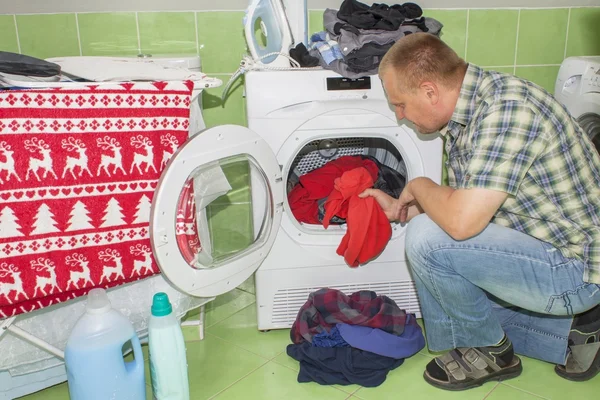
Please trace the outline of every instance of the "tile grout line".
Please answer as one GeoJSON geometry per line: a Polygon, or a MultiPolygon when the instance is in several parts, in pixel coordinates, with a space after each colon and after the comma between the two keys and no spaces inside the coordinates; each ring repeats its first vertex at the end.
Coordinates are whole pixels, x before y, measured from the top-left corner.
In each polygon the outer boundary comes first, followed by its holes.
{"type": "Polygon", "coordinates": [[[465,49],[464,54],[465,62],[467,59],[468,44],[469,34],[469,27],[470,15],[470,11],[471,10],[467,9],[466,27],[465,36],[465,49]]]}
{"type": "MultiPolygon", "coordinates": [[[[522,65],[518,65],[516,66],[523,67],[550,67],[561,66],[561,64],[524,64],[522,65]]],[[[512,65],[497,65],[493,66],[481,66],[481,68],[511,68],[514,66],[512,65]]]]}
{"type": "Polygon", "coordinates": [[[141,41],[139,25],[139,18],[137,10],[135,13],[136,29],[137,34],[138,50],[138,54],[142,54],[141,47],[141,41]]]}
{"type": "Polygon", "coordinates": [[[241,377],[229,385],[213,395],[213,396],[209,397],[208,400],[214,399],[214,398],[227,390],[232,387],[236,384],[240,382],[247,377],[258,370],[263,367],[270,362],[268,359],[267,361],[260,365],[256,368],[241,377]]]}
{"type": "Polygon", "coordinates": [[[500,382],[496,382],[496,383],[492,389],[483,397],[483,400],[486,400],[492,393],[500,384],[500,382]]]}
{"type": "MultiPolygon", "coordinates": [[[[234,342],[223,338],[212,333],[210,333],[206,332],[204,336],[209,335],[214,337],[236,347],[245,351],[249,353],[257,356],[265,360],[270,361],[273,359],[271,358],[267,358],[264,356],[259,354],[240,346],[234,342]]],[[[281,354],[281,352],[276,354],[278,355],[274,356],[276,357],[281,354]]],[[[201,342],[201,340],[198,340],[194,342],[201,342]]]]}
{"type": "Polygon", "coordinates": [[[520,27],[521,9],[519,9],[518,12],[517,24],[516,35],[515,51],[514,58],[513,70],[513,74],[516,75],[517,58],[518,52],[519,37],[520,31],[520,27]]]}
{"type": "Polygon", "coordinates": [[[571,6],[568,10],[568,16],[566,30],[566,35],[564,53],[563,58],[564,60],[567,56],[567,51],[569,35],[570,24],[571,18],[571,13],[572,9],[571,6]]]}
{"type": "Polygon", "coordinates": [[[531,395],[545,400],[547,400],[549,399],[545,397],[540,395],[514,386],[504,382],[501,382],[500,384],[511,388],[531,395]]]}
{"type": "Polygon", "coordinates": [[[15,28],[17,44],[18,53],[22,55],[20,40],[19,34],[17,21],[16,14],[13,14],[13,19],[15,28]]]}
{"type": "Polygon", "coordinates": [[[194,11],[194,18],[195,34],[196,48],[198,56],[200,55],[199,49],[200,50],[199,44],[198,29],[198,18],[197,13],[198,12],[194,11]]]}
{"type": "Polygon", "coordinates": [[[82,56],[82,48],[80,34],[80,30],[78,18],[78,13],[75,13],[75,18],[77,35],[79,51],[79,55],[82,56]]]}

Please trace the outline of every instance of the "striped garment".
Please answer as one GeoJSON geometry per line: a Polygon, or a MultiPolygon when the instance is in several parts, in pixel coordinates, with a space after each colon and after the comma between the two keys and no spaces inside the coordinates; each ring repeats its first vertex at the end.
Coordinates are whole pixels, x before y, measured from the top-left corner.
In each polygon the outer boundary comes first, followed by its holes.
{"type": "Polygon", "coordinates": [[[537,85],[510,75],[485,70],[469,64],[455,110],[446,129],[446,146],[449,183],[454,188],[486,188],[505,192],[510,195],[494,216],[492,222],[523,232],[557,247],[565,257],[582,259],[586,266],[583,281],[600,284],[600,158],[585,133],[568,112],[553,96],[537,85]]]}
{"type": "Polygon", "coordinates": [[[375,292],[366,290],[358,291],[349,296],[336,289],[323,288],[309,294],[308,300],[301,308],[290,332],[290,338],[295,345],[306,341],[311,342],[314,336],[323,332],[329,332],[338,323],[344,323],[350,325],[357,325],[380,329],[388,333],[398,336],[403,333],[405,327],[408,323],[415,324],[416,320],[413,314],[408,314],[397,306],[393,300],[384,295],[378,296],[375,292]]]}

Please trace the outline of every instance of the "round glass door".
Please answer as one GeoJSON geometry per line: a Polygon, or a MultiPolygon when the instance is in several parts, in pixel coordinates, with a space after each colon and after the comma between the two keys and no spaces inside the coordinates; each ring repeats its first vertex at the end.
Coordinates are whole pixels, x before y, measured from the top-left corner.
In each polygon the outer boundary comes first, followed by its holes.
{"type": "Polygon", "coordinates": [[[173,156],[162,173],[152,202],[150,236],[153,251],[161,272],[177,289],[195,296],[208,297],[222,294],[238,286],[255,272],[269,253],[274,243],[283,212],[283,186],[280,167],[274,154],[266,141],[248,128],[232,125],[223,125],[205,130],[189,139],[173,156]]]}
{"type": "Polygon", "coordinates": [[[592,113],[587,113],[580,116],[577,120],[581,127],[591,140],[595,147],[600,154],[600,115],[592,113]]]}
{"type": "Polygon", "coordinates": [[[254,160],[249,155],[237,155],[200,166],[191,173],[179,195],[176,230],[178,248],[185,261],[195,268],[216,268],[225,264],[229,260],[241,256],[263,241],[272,225],[273,205],[269,194],[271,190],[263,172],[254,160]]]}

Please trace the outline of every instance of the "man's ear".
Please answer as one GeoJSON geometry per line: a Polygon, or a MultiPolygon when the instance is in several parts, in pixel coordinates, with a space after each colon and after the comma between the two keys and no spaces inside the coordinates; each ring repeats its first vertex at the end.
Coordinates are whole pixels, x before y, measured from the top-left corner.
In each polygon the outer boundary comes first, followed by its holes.
{"type": "Polygon", "coordinates": [[[431,82],[423,82],[420,86],[420,88],[422,92],[427,98],[429,102],[433,105],[437,104],[439,100],[440,95],[438,86],[435,83],[431,82]]]}

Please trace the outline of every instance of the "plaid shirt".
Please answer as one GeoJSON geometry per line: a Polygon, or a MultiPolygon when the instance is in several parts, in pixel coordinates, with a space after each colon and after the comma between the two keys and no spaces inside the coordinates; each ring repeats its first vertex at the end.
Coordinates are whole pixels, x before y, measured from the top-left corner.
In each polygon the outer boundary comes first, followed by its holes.
{"type": "Polygon", "coordinates": [[[494,216],[492,222],[523,232],[558,248],[565,257],[581,259],[586,265],[583,281],[600,284],[600,158],[585,133],[560,103],[539,86],[512,76],[495,72],[487,72],[473,65],[469,65],[455,110],[446,130],[446,149],[448,156],[448,175],[450,186],[457,188],[486,188],[505,192],[510,195],[494,216]]]}
{"type": "Polygon", "coordinates": [[[301,308],[290,332],[290,337],[293,343],[298,344],[305,341],[312,342],[312,338],[319,333],[328,332],[338,323],[343,323],[351,325],[358,325],[381,329],[385,332],[399,336],[403,333],[406,324],[416,324],[416,320],[413,314],[408,314],[399,308],[393,300],[386,296],[378,296],[375,292],[366,290],[356,292],[349,296],[336,289],[322,288],[310,294],[307,301],[301,308]]]}

